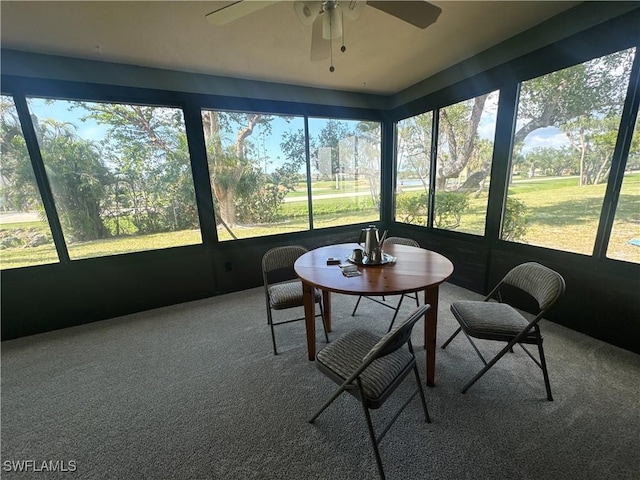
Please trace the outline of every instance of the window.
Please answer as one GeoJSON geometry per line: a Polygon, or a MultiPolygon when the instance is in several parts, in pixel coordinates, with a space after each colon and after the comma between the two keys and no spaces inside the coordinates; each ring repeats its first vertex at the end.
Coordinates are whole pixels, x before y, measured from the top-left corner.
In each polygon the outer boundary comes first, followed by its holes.
{"type": "Polygon", "coordinates": [[[396,159],[395,198],[395,220],[399,222],[424,226],[428,226],[428,203],[430,183],[430,175],[432,132],[433,112],[428,112],[399,121],[397,125],[396,159]]]}
{"type": "Polygon", "coordinates": [[[438,140],[438,149],[435,174],[436,180],[433,227],[484,236],[496,122],[498,92],[495,91],[440,109],[438,140]]]}
{"type": "Polygon", "coordinates": [[[623,180],[607,250],[607,257],[634,263],[640,263],[640,141],[639,122],[637,118],[623,180]]]}
{"type": "Polygon", "coordinates": [[[396,199],[395,212],[396,221],[423,226],[428,226],[428,203],[431,175],[435,176],[435,195],[432,227],[480,235],[484,235],[488,197],[489,177],[491,169],[496,122],[498,92],[496,91],[443,108],[438,111],[439,119],[436,169],[430,172],[431,157],[433,112],[424,113],[398,122],[397,131],[396,199]]]}
{"type": "Polygon", "coordinates": [[[313,216],[313,228],[319,228],[380,221],[380,175],[381,153],[381,125],[377,122],[313,118],[308,120],[311,167],[312,177],[311,181],[313,216]]]}
{"type": "Polygon", "coordinates": [[[53,194],[70,258],[78,259],[202,243],[182,112],[174,108],[124,104],[81,102],[29,97],[28,102],[47,175],[53,194]]]}
{"type": "Polygon", "coordinates": [[[634,48],[613,54],[521,83],[512,157],[512,172],[502,230],[502,239],[583,254],[592,255],[614,148],[634,53],[634,48]]]}
{"type": "Polygon", "coordinates": [[[204,110],[202,114],[210,178],[214,201],[219,240],[223,241],[308,230],[309,226],[304,121],[302,117],[204,110]]]}
{"type": "Polygon", "coordinates": [[[59,261],[39,191],[14,102],[12,97],[3,95],[0,98],[0,155],[2,160],[0,167],[0,268],[4,269],[52,263],[59,261]]]}
{"type": "Polygon", "coordinates": [[[221,241],[310,230],[309,191],[313,210],[313,229],[380,220],[380,198],[381,128],[378,122],[314,118],[308,120],[305,134],[305,117],[205,110],[202,114],[211,183],[218,227],[218,237],[221,241]],[[311,161],[307,164],[307,147],[311,161]]]}

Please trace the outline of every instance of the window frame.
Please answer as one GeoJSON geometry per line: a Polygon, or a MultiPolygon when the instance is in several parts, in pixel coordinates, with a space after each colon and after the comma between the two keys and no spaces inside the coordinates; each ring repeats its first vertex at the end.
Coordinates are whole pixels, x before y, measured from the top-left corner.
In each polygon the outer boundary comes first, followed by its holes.
{"type": "MultiPolygon", "coordinates": [[[[367,121],[380,123],[381,143],[384,143],[384,117],[380,109],[311,104],[229,97],[136,87],[98,84],[65,80],[30,78],[12,75],[2,75],[1,93],[14,99],[38,186],[42,197],[59,261],[56,265],[61,265],[65,268],[73,264],[92,262],[119,257],[142,256],[149,257],[162,256],[176,249],[210,249],[221,244],[217,236],[213,198],[210,186],[204,137],[202,127],[201,110],[208,109],[246,113],[259,112],[272,115],[304,117],[306,123],[310,117],[352,121],[367,121]],[[186,133],[202,243],[122,253],[97,257],[71,259],[68,250],[52,192],[46,174],[44,164],[27,104],[27,97],[51,98],[55,100],[78,101],[143,105],[153,107],[177,108],[182,110],[186,133]]],[[[312,209],[310,204],[309,215],[310,229],[303,232],[278,234],[272,236],[313,234],[312,209]]],[[[352,228],[362,224],[344,226],[324,227],[321,230],[352,228]]],[[[258,241],[267,237],[244,238],[237,242],[258,241]]],[[[308,130],[306,134],[307,165],[309,165],[308,130]]],[[[3,271],[15,271],[31,267],[20,267],[3,271]]],[[[382,199],[379,218],[383,221],[382,199]]],[[[381,163],[385,160],[381,148],[381,163]]],[[[309,205],[311,200],[308,193],[309,205]]],[[[45,267],[49,265],[33,266],[45,267]]]]}
{"type": "MultiPolygon", "coordinates": [[[[499,90],[499,95],[493,158],[485,230],[485,235],[476,239],[482,244],[499,244],[511,250],[540,249],[550,255],[588,257],[600,262],[614,262],[630,264],[626,261],[605,257],[611,232],[635,122],[638,115],[640,92],[640,44],[628,38],[621,42],[597,42],[595,35],[586,39],[579,35],[566,41],[564,47],[560,49],[553,45],[519,58],[507,66],[497,67],[490,71],[462,81],[454,85],[424,96],[390,112],[390,117],[396,132],[400,121],[430,111],[439,113],[439,109],[490,91],[499,90]],[[508,173],[511,167],[512,146],[520,84],[528,80],[589,61],[599,57],[625,50],[636,47],[635,55],[612,160],[612,164],[595,239],[593,253],[589,255],[506,241],[500,238],[508,189],[508,173]],[[550,61],[542,63],[528,60],[546,55],[550,61]],[[470,85],[465,91],[464,85],[470,85]]],[[[432,227],[433,205],[430,198],[428,215],[429,225],[414,227],[443,235],[469,238],[476,235],[453,231],[445,231],[432,227]]],[[[397,132],[394,137],[393,171],[395,180],[397,173],[397,132]]],[[[391,223],[404,224],[395,220],[395,197],[392,206],[391,223]]],[[[431,178],[435,183],[435,171],[432,167],[431,178]]],[[[437,132],[434,128],[431,141],[437,137],[437,132]]]]}

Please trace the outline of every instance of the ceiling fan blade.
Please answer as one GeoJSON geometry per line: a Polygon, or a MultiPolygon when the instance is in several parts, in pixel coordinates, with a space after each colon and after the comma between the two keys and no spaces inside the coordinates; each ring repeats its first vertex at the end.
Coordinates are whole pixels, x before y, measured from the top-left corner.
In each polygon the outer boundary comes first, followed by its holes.
{"type": "Polygon", "coordinates": [[[358,18],[361,14],[367,4],[367,0],[352,0],[345,2],[341,3],[340,6],[345,16],[350,20],[354,20],[358,18]]]}
{"type": "Polygon", "coordinates": [[[298,18],[303,25],[307,26],[311,26],[322,10],[322,1],[317,1],[295,0],[294,3],[294,10],[298,18]]]}
{"type": "Polygon", "coordinates": [[[276,1],[241,1],[225,2],[228,4],[206,15],[205,17],[209,23],[216,25],[224,25],[254,12],[262,9],[272,4],[276,3],[276,1]]]}
{"type": "Polygon", "coordinates": [[[313,23],[311,42],[311,52],[310,57],[311,61],[317,61],[329,58],[331,45],[329,40],[323,38],[323,19],[324,15],[319,15],[313,23]]]}
{"type": "Polygon", "coordinates": [[[369,0],[366,4],[422,29],[427,27],[436,21],[442,10],[438,7],[426,1],[375,1],[369,0]]]}

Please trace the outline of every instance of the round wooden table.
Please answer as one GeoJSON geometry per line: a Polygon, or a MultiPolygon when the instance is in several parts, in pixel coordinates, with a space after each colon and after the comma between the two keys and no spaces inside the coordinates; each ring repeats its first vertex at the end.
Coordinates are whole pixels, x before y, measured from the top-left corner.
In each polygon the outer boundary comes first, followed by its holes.
{"type": "Polygon", "coordinates": [[[331,331],[331,292],[353,295],[374,296],[391,295],[424,291],[424,301],[432,306],[425,316],[425,337],[427,385],[434,386],[436,335],[439,285],[451,276],[454,268],[452,262],[442,255],[425,249],[400,245],[386,245],[383,252],[397,258],[395,262],[383,265],[357,266],[361,276],[345,277],[338,265],[327,265],[327,258],[332,257],[339,258],[343,264],[348,262],[347,257],[359,245],[352,243],[321,247],[310,251],[298,258],[294,265],[295,272],[303,283],[308,356],[309,360],[314,360],[316,352],[314,287],[322,291],[327,327],[331,331]]]}

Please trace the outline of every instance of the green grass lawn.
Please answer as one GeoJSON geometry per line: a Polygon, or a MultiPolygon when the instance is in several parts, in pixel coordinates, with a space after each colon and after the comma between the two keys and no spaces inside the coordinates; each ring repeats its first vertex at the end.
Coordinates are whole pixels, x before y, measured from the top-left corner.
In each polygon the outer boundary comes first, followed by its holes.
{"type": "MultiPolygon", "coordinates": [[[[527,229],[523,243],[591,255],[606,186],[599,185],[579,187],[575,178],[546,180],[542,178],[512,184],[509,195],[525,203],[529,209],[527,229]]],[[[148,235],[119,237],[106,240],[73,243],[68,246],[71,260],[195,244],[202,242],[199,229],[176,232],[148,235]]],[[[628,244],[629,240],[640,237],[640,172],[625,176],[607,257],[640,263],[640,247],[628,244]]],[[[314,228],[321,228],[379,220],[370,196],[314,200],[314,228]]],[[[275,224],[234,227],[234,233],[239,239],[309,230],[306,202],[283,203],[282,215],[287,221],[275,224]]],[[[58,262],[55,247],[51,244],[34,247],[13,247],[0,250],[0,268],[4,269],[58,262]]],[[[461,224],[456,231],[483,235],[487,200],[486,193],[477,198],[470,197],[469,207],[461,219],[461,224]]],[[[0,233],[17,228],[48,232],[48,226],[43,222],[0,224],[0,233]]],[[[233,239],[225,229],[219,227],[218,236],[221,241],[233,239]]],[[[335,193],[328,181],[324,186],[326,193],[335,193]]]]}
{"type": "MultiPolygon", "coordinates": [[[[369,183],[365,180],[359,180],[357,181],[351,180],[340,181],[340,189],[335,189],[335,181],[313,181],[311,184],[312,190],[312,194],[317,195],[339,193],[349,193],[360,192],[369,190],[369,183]]],[[[300,183],[296,186],[295,190],[288,193],[288,197],[307,197],[307,183],[300,183]]]]}
{"type": "MultiPolygon", "coordinates": [[[[598,185],[578,186],[576,178],[555,178],[551,180],[541,178],[512,183],[509,192],[509,196],[525,203],[528,208],[527,221],[527,231],[522,243],[588,255],[592,255],[606,186],[602,184],[598,185]]],[[[640,263],[640,247],[629,244],[630,239],[640,239],[640,173],[633,173],[625,176],[607,253],[607,257],[636,263],[640,263]]],[[[460,225],[454,230],[479,235],[484,235],[487,196],[485,191],[479,198],[470,197],[468,208],[461,217],[460,225]]]]}
{"type": "MultiPolygon", "coordinates": [[[[589,255],[593,253],[594,243],[606,187],[604,184],[584,186],[578,186],[574,178],[573,185],[565,180],[557,181],[544,181],[513,185],[510,189],[510,195],[524,202],[529,209],[527,232],[525,238],[526,243],[589,255]],[[550,184],[557,184],[556,188],[551,188],[550,184]],[[540,189],[534,190],[536,184],[540,189]]],[[[629,244],[629,240],[640,237],[640,174],[636,173],[625,177],[619,201],[607,256],[616,259],[640,263],[640,247],[629,244]]]]}

